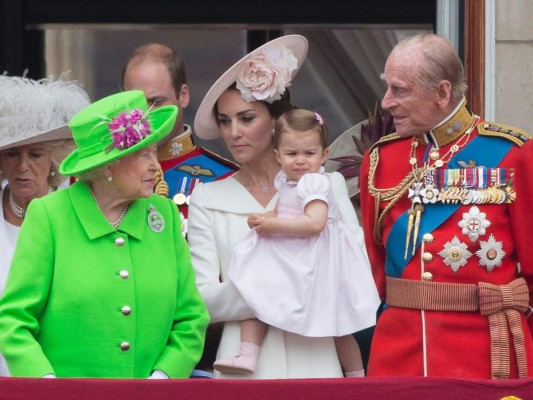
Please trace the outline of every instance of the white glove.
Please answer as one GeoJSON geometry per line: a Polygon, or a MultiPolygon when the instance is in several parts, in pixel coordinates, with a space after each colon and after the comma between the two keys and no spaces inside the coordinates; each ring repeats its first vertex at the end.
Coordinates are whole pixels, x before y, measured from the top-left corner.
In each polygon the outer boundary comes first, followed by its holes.
{"type": "Polygon", "coordinates": [[[151,376],[146,379],[169,379],[168,375],[166,375],[163,371],[159,370],[154,370],[151,375],[151,376]]]}

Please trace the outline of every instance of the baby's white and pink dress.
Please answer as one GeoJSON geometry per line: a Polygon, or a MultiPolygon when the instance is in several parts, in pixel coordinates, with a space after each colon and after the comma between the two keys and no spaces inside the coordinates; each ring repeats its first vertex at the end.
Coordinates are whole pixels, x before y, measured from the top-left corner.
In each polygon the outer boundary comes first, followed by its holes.
{"type": "Polygon", "coordinates": [[[322,170],[318,173],[305,174],[299,181],[290,181],[282,171],[276,176],[275,186],[279,193],[278,218],[293,218],[303,215],[306,204],[314,200],[324,201],[328,206],[328,221],[326,227],[318,234],[304,237],[281,235],[258,235],[253,228],[240,244],[234,248],[228,276],[259,320],[283,330],[311,337],[335,337],[350,334],[375,325],[379,299],[366,255],[345,223],[331,191],[329,178],[322,170]]]}

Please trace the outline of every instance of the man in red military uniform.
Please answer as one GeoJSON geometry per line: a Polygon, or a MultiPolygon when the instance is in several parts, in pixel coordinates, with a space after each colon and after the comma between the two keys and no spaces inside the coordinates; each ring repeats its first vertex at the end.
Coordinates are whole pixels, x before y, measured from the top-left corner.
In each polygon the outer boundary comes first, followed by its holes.
{"type": "Polygon", "coordinates": [[[185,66],[177,52],[167,46],[155,43],[150,43],[135,49],[131,55],[124,69],[122,76],[123,85],[126,90],[138,89],[143,90],[149,104],[155,108],[170,104],[176,105],[179,110],[173,132],[165,142],[160,144],[158,151],[158,158],[164,174],[161,182],[156,188],[156,192],[173,199],[178,206],[183,220],[184,236],[187,232],[188,199],[197,183],[222,179],[230,175],[238,168],[236,164],[206,149],[196,146],[193,140],[191,127],[183,123],[184,109],[188,107],[190,97],[186,77],[185,66]]]}
{"type": "Polygon", "coordinates": [[[533,247],[529,238],[532,214],[530,193],[533,182],[533,161],[520,148],[530,137],[518,129],[484,121],[466,108],[463,66],[451,44],[437,35],[427,34],[406,38],[394,48],[386,63],[383,77],[388,88],[381,105],[394,116],[396,133],[383,138],[365,154],[361,176],[361,204],[366,243],[375,279],[383,304],[373,340],[368,369],[368,376],[399,375],[497,379],[533,376],[533,342],[528,320],[531,302],[529,294],[533,286],[533,247]]]}

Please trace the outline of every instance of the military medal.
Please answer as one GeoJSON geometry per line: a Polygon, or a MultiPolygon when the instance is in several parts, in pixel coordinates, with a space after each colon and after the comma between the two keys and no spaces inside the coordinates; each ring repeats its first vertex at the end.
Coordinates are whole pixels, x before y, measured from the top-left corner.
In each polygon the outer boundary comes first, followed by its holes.
{"type": "Polygon", "coordinates": [[[158,212],[153,204],[150,204],[149,208],[148,209],[148,214],[147,221],[149,226],[152,231],[157,233],[163,231],[163,230],[165,226],[165,222],[161,214],[158,212]]]}
{"type": "Polygon", "coordinates": [[[514,168],[495,168],[475,167],[477,168],[449,169],[434,170],[430,172],[432,179],[424,179],[432,184],[427,186],[419,191],[425,197],[422,199],[424,203],[429,203],[429,198],[433,197],[433,193],[427,196],[427,189],[438,188],[437,202],[445,204],[460,204],[467,205],[471,204],[475,205],[482,204],[497,204],[510,203],[514,201],[516,197],[513,187],[514,168]]]}
{"type": "Polygon", "coordinates": [[[408,191],[408,197],[413,203],[420,203],[422,202],[421,197],[422,183],[416,181],[408,191]]]}
{"type": "Polygon", "coordinates": [[[462,227],[462,233],[467,236],[473,244],[477,241],[480,235],[485,235],[487,227],[491,225],[490,221],[486,219],[486,213],[480,211],[477,206],[472,206],[468,213],[463,213],[463,218],[458,224],[461,229],[462,227]]]}
{"type": "Polygon", "coordinates": [[[196,184],[200,182],[200,178],[196,178],[192,180],[188,190],[188,193],[186,197],[186,203],[188,206],[190,202],[190,198],[192,194],[193,190],[196,185],[196,184]]]}
{"type": "Polygon", "coordinates": [[[483,200],[483,198],[482,191],[476,189],[472,189],[474,190],[471,190],[472,194],[472,203],[475,204],[481,204],[483,200]]]}
{"type": "Polygon", "coordinates": [[[467,249],[467,245],[461,242],[456,235],[451,242],[447,242],[444,246],[444,249],[437,254],[444,258],[444,263],[452,268],[453,271],[456,272],[467,263],[468,258],[472,257],[472,253],[467,249]]]}
{"type": "Polygon", "coordinates": [[[180,191],[173,196],[173,200],[178,206],[181,205],[185,204],[187,197],[185,194],[186,186],[188,178],[187,177],[183,177],[181,181],[181,186],[180,191]]]}
{"type": "MultiPolygon", "coordinates": [[[[407,211],[407,225],[404,258],[407,259],[412,236],[413,244],[412,253],[414,257],[423,212],[425,204],[434,204],[438,202],[455,204],[460,203],[473,203],[473,199],[468,190],[468,175],[466,169],[450,169],[442,170],[441,168],[453,158],[455,154],[469,142],[471,134],[480,117],[474,116],[469,127],[458,141],[454,144],[441,156],[439,148],[430,148],[426,150],[426,155],[422,165],[418,166],[417,149],[420,143],[416,136],[412,138],[409,160],[411,167],[411,172],[408,177],[407,183],[404,187],[407,191],[407,196],[412,202],[411,209],[407,211]]],[[[445,259],[445,264],[450,265],[455,272],[466,263],[466,259],[473,255],[467,249],[465,245],[456,238],[452,243],[447,243],[446,248],[440,253],[445,259]]],[[[395,187],[390,193],[392,199],[397,199],[398,194],[395,187]]],[[[380,215],[378,222],[382,219],[380,215]]],[[[382,201],[385,198],[380,196],[382,201]]],[[[374,153],[370,155],[375,157],[374,153]]]]}
{"type": "Polygon", "coordinates": [[[480,241],[480,249],[476,253],[480,260],[479,261],[480,266],[485,267],[488,272],[492,272],[495,267],[500,267],[502,263],[502,260],[506,253],[503,250],[503,243],[500,241],[496,241],[492,233],[487,241],[480,241]]]}
{"type": "Polygon", "coordinates": [[[186,196],[185,194],[180,192],[174,195],[173,198],[174,203],[178,205],[178,206],[181,205],[185,204],[186,200],[186,196]]]}
{"type": "Polygon", "coordinates": [[[422,202],[425,204],[431,204],[436,203],[438,198],[439,192],[434,186],[433,184],[428,184],[419,192],[422,196],[422,202]]]}

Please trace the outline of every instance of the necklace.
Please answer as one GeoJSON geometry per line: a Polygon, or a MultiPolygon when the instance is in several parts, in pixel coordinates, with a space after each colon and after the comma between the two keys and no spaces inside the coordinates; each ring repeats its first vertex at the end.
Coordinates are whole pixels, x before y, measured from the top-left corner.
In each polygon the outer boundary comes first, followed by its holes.
{"type": "MultiPolygon", "coordinates": [[[[250,182],[252,181],[245,178],[244,183],[241,177],[239,180],[243,186],[245,186],[249,191],[250,189],[250,187],[256,187],[260,188],[261,191],[265,193],[269,192],[270,188],[270,184],[264,185],[252,183],[250,182]]],[[[240,175],[242,178],[242,173],[240,175]]]]}
{"type": "MultiPolygon", "coordinates": [[[[25,217],[26,212],[26,208],[19,206],[15,201],[12,194],[12,192],[10,189],[9,194],[9,199],[8,201],[10,209],[15,216],[22,219],[25,217]]],[[[47,194],[48,194],[54,191],[53,187],[49,185],[48,191],[47,194]]]]}
{"type": "MultiPolygon", "coordinates": [[[[108,221],[110,225],[111,225],[116,229],[119,227],[125,217],[126,214],[129,208],[129,204],[126,204],[122,210],[122,211],[119,217],[116,221],[112,222],[113,221],[108,221]]],[[[92,188],[90,188],[91,193],[94,200],[99,209],[102,211],[102,209],[92,190],[92,188]]]]}

